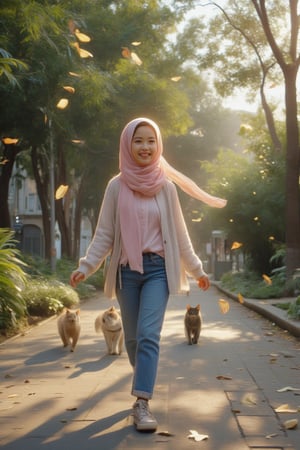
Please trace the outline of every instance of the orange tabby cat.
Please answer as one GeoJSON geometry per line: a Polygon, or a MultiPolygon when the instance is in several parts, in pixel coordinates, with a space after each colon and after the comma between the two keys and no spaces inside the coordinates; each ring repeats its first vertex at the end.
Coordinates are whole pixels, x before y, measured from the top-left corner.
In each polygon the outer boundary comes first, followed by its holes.
{"type": "Polygon", "coordinates": [[[113,355],[121,354],[123,349],[123,329],[122,324],[121,317],[118,311],[117,311],[113,305],[112,307],[102,313],[98,315],[95,321],[95,330],[98,334],[102,331],[106,342],[108,354],[113,355]]]}
{"type": "Polygon", "coordinates": [[[74,310],[65,308],[64,312],[59,316],[57,321],[59,334],[62,340],[64,347],[71,346],[70,352],[73,352],[75,348],[79,338],[81,326],[80,325],[80,309],[74,310]]]}

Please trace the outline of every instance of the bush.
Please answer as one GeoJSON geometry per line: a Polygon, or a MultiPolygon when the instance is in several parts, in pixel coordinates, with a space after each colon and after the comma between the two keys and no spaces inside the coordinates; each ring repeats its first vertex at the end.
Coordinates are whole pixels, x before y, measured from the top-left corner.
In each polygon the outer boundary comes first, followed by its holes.
{"type": "Polygon", "coordinates": [[[79,304],[79,296],[71,287],[55,280],[37,279],[32,279],[27,285],[26,289],[22,293],[23,298],[26,302],[28,314],[34,316],[48,317],[59,312],[65,307],[71,307],[79,304]]]}
{"type": "Polygon", "coordinates": [[[271,298],[281,298],[285,293],[286,286],[285,285],[285,279],[281,272],[273,274],[270,278],[271,280],[271,284],[267,284],[263,278],[254,272],[246,271],[245,272],[229,273],[224,274],[221,279],[221,286],[229,291],[239,293],[248,298],[264,299],[271,298]]]}
{"type": "Polygon", "coordinates": [[[300,320],[300,297],[299,295],[295,301],[296,302],[292,302],[289,304],[289,308],[287,312],[289,316],[293,319],[300,320]]]}
{"type": "Polygon", "coordinates": [[[15,248],[14,233],[10,230],[1,228],[0,231],[0,329],[5,330],[15,326],[18,319],[23,318],[26,314],[26,305],[22,297],[21,292],[26,283],[26,275],[23,269],[24,265],[19,258],[19,251],[15,248]]]}

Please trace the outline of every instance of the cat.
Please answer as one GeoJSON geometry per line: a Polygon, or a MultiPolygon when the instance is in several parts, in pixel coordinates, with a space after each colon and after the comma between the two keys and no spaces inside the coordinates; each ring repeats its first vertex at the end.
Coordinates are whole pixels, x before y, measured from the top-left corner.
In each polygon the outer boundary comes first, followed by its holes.
{"type": "Polygon", "coordinates": [[[121,355],[123,348],[123,339],[124,341],[122,322],[120,314],[113,305],[112,307],[97,316],[95,320],[95,330],[98,334],[102,331],[106,342],[107,348],[107,353],[110,355],[121,355]]]}
{"type": "Polygon", "coordinates": [[[57,321],[59,334],[62,340],[64,347],[71,346],[70,352],[74,351],[79,338],[81,326],[80,323],[80,309],[73,310],[71,309],[65,308],[62,314],[59,316],[57,321]]]}
{"type": "Polygon", "coordinates": [[[199,304],[195,307],[193,307],[189,305],[187,305],[186,309],[187,309],[184,320],[185,330],[185,332],[188,342],[189,345],[196,344],[198,343],[201,330],[202,320],[200,309],[200,305],[199,304]]]}

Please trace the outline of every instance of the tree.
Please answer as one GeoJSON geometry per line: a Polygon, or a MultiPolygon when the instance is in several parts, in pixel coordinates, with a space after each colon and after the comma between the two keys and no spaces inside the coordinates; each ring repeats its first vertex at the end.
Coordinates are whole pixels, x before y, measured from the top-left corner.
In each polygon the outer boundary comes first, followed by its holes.
{"type": "Polygon", "coordinates": [[[297,89],[296,82],[300,61],[298,45],[299,22],[297,13],[298,5],[298,0],[277,0],[267,4],[265,0],[237,1],[232,0],[221,6],[219,2],[210,1],[205,3],[217,7],[222,13],[222,18],[213,19],[207,47],[209,51],[202,59],[207,67],[211,67],[212,63],[217,62],[215,67],[219,74],[223,71],[223,75],[217,83],[219,88],[223,85],[224,92],[235,87],[245,87],[253,93],[253,88],[260,91],[262,104],[272,140],[274,149],[282,149],[283,143],[279,138],[272,115],[273,109],[268,104],[264,91],[266,82],[274,83],[282,82],[285,89],[286,158],[286,170],[285,193],[286,200],[285,217],[285,234],[287,277],[291,277],[295,269],[300,266],[300,246],[299,171],[300,167],[299,134],[297,115],[297,89]],[[247,59],[241,56],[247,54],[247,59]],[[225,77],[227,81],[223,83],[225,77]]]}

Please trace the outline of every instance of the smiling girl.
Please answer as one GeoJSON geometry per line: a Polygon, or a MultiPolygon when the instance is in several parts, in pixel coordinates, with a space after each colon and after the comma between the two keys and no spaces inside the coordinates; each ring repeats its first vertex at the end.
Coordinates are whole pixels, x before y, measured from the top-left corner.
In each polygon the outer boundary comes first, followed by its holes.
{"type": "Polygon", "coordinates": [[[200,288],[207,290],[210,285],[207,274],[203,271],[202,262],[195,253],[186,227],[174,182],[190,195],[215,207],[224,207],[227,201],[212,196],[203,191],[191,180],[170,166],[162,156],[163,148],[160,130],[153,120],[143,118],[133,120],[126,125],[121,135],[120,142],[119,161],[120,173],[109,181],[103,200],[94,236],[85,257],[80,259],[78,269],[71,274],[70,283],[74,287],[93,273],[99,268],[107,256],[110,256],[104,288],[105,294],[110,298],[117,298],[121,312],[127,352],[133,371],[132,395],[137,398],[133,406],[134,423],[138,431],[156,431],[157,422],[149,408],[148,402],[152,397],[156,378],[159,355],[160,336],[169,295],[188,292],[189,288],[187,273],[197,281],[200,288]]]}

